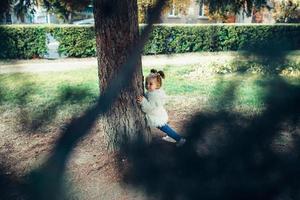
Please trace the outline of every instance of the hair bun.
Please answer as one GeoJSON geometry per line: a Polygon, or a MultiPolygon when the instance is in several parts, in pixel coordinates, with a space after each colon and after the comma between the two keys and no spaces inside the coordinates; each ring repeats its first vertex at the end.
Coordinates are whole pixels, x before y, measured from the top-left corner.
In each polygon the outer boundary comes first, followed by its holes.
{"type": "Polygon", "coordinates": [[[158,72],[163,79],[165,78],[165,75],[163,71],[158,71],[157,74],[158,72]]]}
{"type": "Polygon", "coordinates": [[[155,69],[151,69],[150,72],[153,73],[157,73],[157,70],[155,69]]]}

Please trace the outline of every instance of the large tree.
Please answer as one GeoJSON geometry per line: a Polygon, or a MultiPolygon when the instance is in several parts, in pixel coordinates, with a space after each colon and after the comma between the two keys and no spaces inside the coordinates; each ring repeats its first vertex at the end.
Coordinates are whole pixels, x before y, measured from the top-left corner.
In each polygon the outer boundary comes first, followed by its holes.
{"type": "MultiPolygon", "coordinates": [[[[99,0],[94,2],[94,11],[97,49],[98,57],[98,66],[100,91],[106,91],[112,80],[120,71],[120,67],[128,60],[130,55],[134,49],[135,45],[139,38],[139,33],[137,7],[137,0],[99,0]]],[[[127,87],[120,92],[119,96],[112,106],[105,115],[103,119],[102,127],[109,137],[107,137],[109,146],[114,148],[119,144],[125,140],[130,140],[135,139],[139,134],[143,134],[149,139],[150,132],[146,125],[143,115],[136,102],[136,97],[143,94],[143,82],[141,56],[139,55],[135,64],[137,69],[134,73],[131,80],[128,80],[129,84],[127,87]]]]}

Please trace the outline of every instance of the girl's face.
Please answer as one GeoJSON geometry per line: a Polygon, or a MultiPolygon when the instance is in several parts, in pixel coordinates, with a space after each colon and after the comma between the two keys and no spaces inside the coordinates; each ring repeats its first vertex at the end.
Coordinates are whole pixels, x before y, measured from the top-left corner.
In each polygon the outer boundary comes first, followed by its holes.
{"type": "Polygon", "coordinates": [[[153,90],[158,89],[158,85],[156,80],[154,79],[148,79],[146,82],[146,89],[151,92],[151,91],[155,91],[153,90]]]}

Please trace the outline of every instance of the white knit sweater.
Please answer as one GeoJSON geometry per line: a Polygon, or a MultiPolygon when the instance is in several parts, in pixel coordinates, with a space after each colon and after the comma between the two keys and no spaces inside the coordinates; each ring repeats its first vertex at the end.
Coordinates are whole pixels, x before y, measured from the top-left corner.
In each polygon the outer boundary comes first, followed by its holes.
{"type": "Polygon", "coordinates": [[[166,95],[163,89],[157,89],[148,93],[148,90],[145,94],[145,99],[144,97],[141,103],[141,105],[142,111],[145,112],[147,121],[149,126],[152,127],[160,127],[164,125],[168,122],[168,116],[167,112],[164,107],[164,105],[166,101],[166,95]]]}

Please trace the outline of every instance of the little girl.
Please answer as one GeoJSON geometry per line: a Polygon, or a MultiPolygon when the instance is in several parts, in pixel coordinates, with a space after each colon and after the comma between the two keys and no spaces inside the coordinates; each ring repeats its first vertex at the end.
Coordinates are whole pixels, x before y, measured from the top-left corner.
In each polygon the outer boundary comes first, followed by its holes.
{"type": "Polygon", "coordinates": [[[166,95],[163,89],[161,88],[162,84],[162,79],[165,78],[163,71],[158,71],[154,69],[151,69],[151,73],[146,77],[146,82],[145,84],[147,91],[144,96],[137,97],[137,101],[141,106],[142,110],[146,115],[147,122],[150,127],[156,127],[168,135],[161,139],[171,142],[176,142],[178,147],[184,144],[186,140],[175,131],[167,124],[168,120],[168,115],[164,107],[165,102],[166,98],[166,95]]]}

